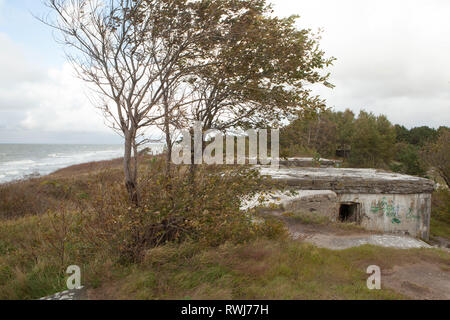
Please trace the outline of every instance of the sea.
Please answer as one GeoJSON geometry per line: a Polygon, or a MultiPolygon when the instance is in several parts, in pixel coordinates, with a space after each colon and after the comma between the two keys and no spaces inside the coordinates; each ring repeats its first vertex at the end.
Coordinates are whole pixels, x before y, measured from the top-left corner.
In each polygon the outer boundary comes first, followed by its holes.
{"type": "MultiPolygon", "coordinates": [[[[31,144],[0,144],[0,183],[8,182],[23,179],[31,176],[46,175],[63,168],[73,165],[95,161],[109,160],[123,157],[124,149],[122,145],[71,145],[31,144]]],[[[156,144],[147,146],[151,149],[153,154],[161,153],[164,145],[156,144]]]]}

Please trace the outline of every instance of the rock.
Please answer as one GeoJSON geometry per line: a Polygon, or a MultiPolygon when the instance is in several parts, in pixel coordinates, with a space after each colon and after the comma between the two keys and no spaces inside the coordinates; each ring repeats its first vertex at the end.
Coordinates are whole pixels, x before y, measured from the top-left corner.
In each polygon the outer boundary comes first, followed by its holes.
{"type": "Polygon", "coordinates": [[[58,293],[54,295],[43,298],[39,299],[41,300],[48,301],[52,301],[83,300],[87,300],[87,293],[86,288],[82,287],[79,289],[69,290],[58,293]]]}

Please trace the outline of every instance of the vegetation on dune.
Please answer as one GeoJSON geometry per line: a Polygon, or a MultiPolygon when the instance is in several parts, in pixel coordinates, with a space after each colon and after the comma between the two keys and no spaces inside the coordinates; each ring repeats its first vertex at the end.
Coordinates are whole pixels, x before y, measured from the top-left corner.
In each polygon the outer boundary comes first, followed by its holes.
{"type": "Polygon", "coordinates": [[[140,187],[142,206],[134,207],[126,189],[121,182],[123,178],[120,168],[113,167],[89,174],[74,175],[74,168],[67,169],[73,177],[64,177],[64,171],[42,179],[19,182],[17,187],[13,184],[3,185],[0,191],[0,199],[8,199],[2,195],[18,190],[24,204],[32,204],[36,196],[29,190],[34,186],[41,186],[49,199],[54,199],[54,207],[40,206],[30,207],[35,215],[25,214],[26,207],[14,217],[9,205],[3,205],[0,210],[7,210],[8,214],[2,214],[0,225],[0,297],[7,299],[27,299],[38,298],[64,289],[65,269],[70,265],[78,265],[83,268],[83,282],[93,287],[109,276],[109,269],[115,266],[125,269],[131,264],[141,262],[147,250],[170,243],[194,242],[206,248],[215,247],[227,242],[239,244],[261,237],[273,238],[284,233],[282,224],[273,220],[258,224],[252,223],[250,216],[239,210],[240,195],[252,193],[271,186],[253,170],[245,167],[230,168],[204,167],[197,170],[195,187],[188,183],[189,171],[184,167],[176,167],[171,180],[166,179],[164,167],[165,163],[162,157],[142,160],[140,187]],[[54,181],[48,185],[58,189],[61,185],[61,192],[49,192],[45,181],[54,181]]]}
{"type": "Polygon", "coordinates": [[[190,243],[179,246],[170,246],[150,250],[142,265],[138,266],[127,276],[118,281],[112,296],[116,298],[162,299],[400,299],[404,297],[386,288],[380,291],[369,291],[366,285],[367,275],[366,270],[369,265],[379,265],[385,270],[391,267],[423,260],[435,261],[444,265],[449,262],[449,257],[436,251],[414,250],[405,251],[367,246],[340,251],[332,251],[285,239],[286,240],[257,240],[239,246],[227,243],[213,250],[198,247],[190,243]]]}
{"type": "Polygon", "coordinates": [[[26,180],[12,182],[4,184],[0,184],[0,219],[13,219],[26,216],[41,215],[45,213],[49,210],[57,211],[61,206],[73,209],[81,204],[84,200],[89,198],[92,190],[98,181],[118,181],[123,177],[120,168],[121,159],[108,161],[95,162],[72,166],[68,168],[62,169],[48,176],[26,180]],[[108,170],[108,174],[103,173],[108,170]]]}
{"type": "Polygon", "coordinates": [[[450,129],[446,128],[441,128],[439,136],[436,140],[429,143],[425,146],[423,153],[425,161],[436,170],[438,174],[443,180],[447,187],[450,188],[450,129]]]}
{"type": "MultiPolygon", "coordinates": [[[[391,124],[386,117],[363,112],[356,118],[352,111],[334,112],[326,109],[322,100],[312,95],[309,84],[317,84],[332,87],[324,70],[334,62],[319,47],[320,38],[309,30],[296,28],[296,17],[275,18],[265,0],[175,1],[151,0],[140,1],[116,0],[105,3],[94,1],[46,0],[52,13],[45,22],[57,30],[80,77],[95,87],[94,98],[114,129],[124,137],[124,159],[73,166],[44,177],[0,185],[0,299],[36,299],[65,289],[66,269],[70,264],[82,267],[82,284],[96,289],[93,294],[97,298],[180,299],[216,298],[221,299],[394,299],[403,297],[390,290],[368,291],[366,268],[370,263],[385,267],[427,259],[449,265],[449,254],[433,250],[414,250],[402,251],[368,246],[335,252],[289,240],[282,222],[275,219],[254,220],[250,214],[240,210],[241,198],[274,187],[273,183],[247,166],[189,166],[171,164],[171,153],[180,129],[192,129],[200,122],[202,134],[211,129],[225,132],[255,128],[276,127],[298,115],[280,134],[283,155],[313,154],[317,164],[322,156],[334,156],[339,148],[344,151],[347,166],[384,168],[406,173],[424,175],[428,166],[433,166],[445,181],[448,162],[448,127],[437,131],[424,128],[409,130],[391,124]],[[145,142],[141,134],[151,126],[159,126],[165,134],[168,150],[164,158],[139,155],[138,147],[145,142]]],[[[448,191],[442,190],[434,196],[433,227],[437,235],[448,235],[448,191]]]]}
{"type": "MultiPolygon", "coordinates": [[[[270,183],[248,168],[232,168],[206,167],[197,171],[195,193],[188,182],[189,170],[185,167],[177,167],[170,184],[166,183],[164,172],[165,161],[161,158],[147,158],[141,161],[142,208],[133,207],[123,184],[121,169],[109,163],[70,167],[44,179],[74,184],[76,188],[65,188],[64,198],[57,195],[59,206],[39,214],[4,218],[0,220],[0,299],[35,299],[66,289],[66,268],[70,265],[79,265],[82,269],[82,284],[94,289],[91,298],[164,299],[393,299],[404,298],[391,290],[369,291],[365,285],[367,266],[373,264],[388,268],[394,265],[412,263],[426,260],[449,265],[449,256],[441,251],[427,250],[412,250],[406,251],[366,246],[342,251],[331,251],[290,240],[282,224],[274,219],[252,224],[251,218],[239,210],[239,197],[244,193],[253,193],[270,187],[270,183]],[[94,168],[92,173],[86,173],[86,166],[94,168]]],[[[433,210],[433,228],[448,226],[448,203],[442,202],[438,217],[433,210]]],[[[25,203],[34,197],[30,192],[21,193],[25,203]]],[[[25,184],[36,185],[36,180],[19,182],[25,192],[25,184]]],[[[2,189],[14,188],[14,184],[7,184],[2,189]]],[[[448,228],[436,232],[448,234],[448,228]]],[[[309,223],[324,223],[312,219],[309,223]]]]}
{"type": "Polygon", "coordinates": [[[430,233],[432,237],[436,236],[444,238],[450,241],[450,191],[447,189],[441,188],[435,192],[432,197],[431,225],[430,233]]]}

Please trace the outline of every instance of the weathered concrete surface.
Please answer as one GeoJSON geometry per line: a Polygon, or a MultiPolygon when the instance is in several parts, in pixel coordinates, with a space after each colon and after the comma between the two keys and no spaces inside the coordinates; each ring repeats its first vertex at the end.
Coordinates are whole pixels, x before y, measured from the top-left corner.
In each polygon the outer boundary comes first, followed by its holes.
{"type": "Polygon", "coordinates": [[[300,195],[281,198],[279,202],[273,202],[286,211],[306,212],[328,217],[333,221],[350,221],[355,222],[368,230],[407,235],[429,240],[431,207],[431,194],[434,190],[435,186],[434,182],[428,179],[371,169],[302,168],[284,168],[278,170],[267,167],[260,167],[261,174],[270,176],[275,180],[282,181],[295,188],[300,195]],[[307,191],[313,192],[308,196],[307,191]]]}
{"type": "Polygon", "coordinates": [[[423,248],[430,248],[432,247],[423,241],[408,236],[400,235],[388,235],[377,232],[365,230],[361,228],[341,228],[339,224],[306,224],[297,219],[285,216],[282,212],[273,210],[272,212],[265,212],[266,215],[271,215],[279,218],[285,223],[291,237],[295,240],[303,241],[311,243],[319,247],[335,250],[343,250],[354,247],[358,247],[366,244],[378,246],[402,249],[423,248]]]}
{"type": "MultiPolygon", "coordinates": [[[[340,194],[338,197],[338,203],[357,203],[359,207],[359,212],[358,223],[367,230],[382,231],[388,233],[392,233],[408,235],[426,240],[429,240],[430,228],[431,194],[340,194]]],[[[340,214],[336,211],[335,215],[340,214]]]]}
{"type": "Polygon", "coordinates": [[[347,169],[325,168],[285,168],[275,169],[267,167],[261,167],[260,170],[262,175],[270,176],[275,180],[286,182],[290,186],[294,186],[299,189],[306,190],[331,190],[339,194],[358,194],[362,193],[369,194],[407,194],[430,193],[434,191],[435,185],[433,181],[427,179],[405,175],[386,172],[380,170],[370,169],[347,169]]]}
{"type": "Polygon", "coordinates": [[[343,250],[364,245],[373,245],[377,246],[401,249],[424,248],[431,248],[431,246],[420,240],[405,236],[385,235],[350,236],[339,236],[320,234],[306,236],[304,234],[297,232],[290,233],[294,239],[302,239],[319,247],[335,250],[343,250]]]}
{"type": "Polygon", "coordinates": [[[428,241],[430,232],[431,194],[340,194],[327,190],[297,190],[293,192],[284,192],[278,191],[267,194],[258,194],[242,203],[241,209],[245,210],[257,207],[266,207],[292,213],[305,213],[328,218],[332,221],[339,222],[340,204],[357,204],[357,216],[355,222],[368,230],[417,237],[428,241]]]}
{"type": "Polygon", "coordinates": [[[319,247],[335,250],[343,250],[354,247],[358,247],[364,245],[371,245],[401,249],[424,248],[430,248],[432,247],[423,241],[408,236],[400,235],[387,235],[372,231],[367,231],[361,228],[341,228],[339,224],[306,224],[294,218],[284,216],[282,212],[273,211],[265,213],[277,217],[284,221],[291,237],[295,240],[305,241],[313,244],[319,247]]]}
{"type": "Polygon", "coordinates": [[[246,198],[241,205],[241,209],[243,211],[257,207],[276,207],[285,211],[293,211],[314,212],[328,216],[331,210],[335,210],[337,195],[333,191],[325,190],[295,190],[291,191],[275,191],[268,193],[259,193],[250,198],[246,198]]]}
{"type": "Polygon", "coordinates": [[[289,200],[284,202],[282,207],[285,212],[296,213],[304,213],[312,215],[321,217],[330,218],[333,213],[337,211],[337,194],[332,191],[323,190],[325,191],[309,191],[313,193],[309,195],[305,195],[308,191],[302,191],[299,193],[304,195],[303,196],[295,198],[289,200]]]}
{"type": "MultiPolygon", "coordinates": [[[[289,167],[287,168],[294,167],[314,167],[316,164],[314,159],[312,158],[290,158],[286,159],[282,159],[280,160],[279,161],[280,166],[289,167]]],[[[339,166],[343,163],[339,160],[335,160],[325,159],[321,158],[319,161],[319,166],[322,168],[331,168],[339,166]]]]}

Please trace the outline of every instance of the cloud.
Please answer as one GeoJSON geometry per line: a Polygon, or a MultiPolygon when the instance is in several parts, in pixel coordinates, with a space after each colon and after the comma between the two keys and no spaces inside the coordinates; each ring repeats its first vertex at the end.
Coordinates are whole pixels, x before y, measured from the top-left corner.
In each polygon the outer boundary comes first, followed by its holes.
{"type": "Polygon", "coordinates": [[[23,83],[34,82],[41,80],[43,76],[35,66],[29,63],[26,59],[22,48],[12,42],[10,38],[6,34],[0,33],[0,44],[3,50],[0,50],[0,71],[1,69],[0,84],[1,88],[11,90],[19,82],[23,83]]]}
{"type": "Polygon", "coordinates": [[[103,118],[100,114],[92,105],[84,93],[86,89],[83,82],[75,77],[72,68],[69,64],[64,64],[61,68],[44,70],[31,63],[26,59],[22,49],[10,40],[7,35],[0,33],[0,75],[0,140],[4,142],[17,136],[31,136],[35,133],[47,138],[52,135],[60,138],[61,142],[65,140],[64,135],[76,135],[77,131],[82,137],[88,133],[92,133],[95,141],[95,135],[106,136],[110,135],[112,140],[117,141],[114,133],[109,128],[105,126],[103,118]]]}
{"type": "MultiPolygon", "coordinates": [[[[330,71],[332,75],[331,81],[337,86],[332,90],[321,88],[315,91],[327,100],[329,106],[341,110],[349,108],[357,112],[361,109],[385,114],[395,123],[403,124],[409,127],[425,125],[433,126],[450,125],[450,36],[450,21],[447,16],[450,11],[450,0],[413,0],[406,2],[382,0],[374,2],[354,0],[329,0],[299,1],[273,0],[276,14],[283,16],[300,14],[299,26],[313,29],[324,28],[321,45],[327,54],[338,59],[330,71]]],[[[25,38],[11,40],[11,36],[0,32],[0,142],[47,142],[84,141],[89,142],[120,141],[112,131],[104,125],[103,118],[85,96],[85,85],[74,77],[70,66],[65,64],[51,69],[44,68],[45,62],[30,60],[36,57],[19,44],[35,46],[28,32],[25,38]]],[[[47,42],[36,49],[47,48],[47,42]]],[[[0,0],[0,8],[5,1],[0,0]]]]}
{"type": "Polygon", "coordinates": [[[63,131],[104,132],[110,130],[103,123],[103,118],[91,104],[84,93],[86,90],[82,81],[76,78],[70,65],[66,64],[60,69],[50,69],[47,74],[48,80],[32,85],[28,85],[28,92],[37,102],[34,107],[26,111],[26,117],[21,121],[21,125],[27,129],[37,129],[49,131],[63,131]]]}
{"type": "Polygon", "coordinates": [[[324,0],[289,2],[281,0],[273,0],[276,14],[283,15],[300,14],[299,26],[315,29],[324,28],[321,46],[327,54],[338,59],[330,70],[332,74],[331,82],[337,86],[334,90],[321,89],[317,90],[330,106],[340,110],[347,108],[357,111],[363,108],[370,111],[386,114],[393,122],[411,126],[431,125],[430,126],[450,125],[450,43],[450,22],[447,17],[450,10],[450,1],[434,0],[426,1],[414,0],[406,2],[381,0],[374,2],[351,0],[324,0]]]}

